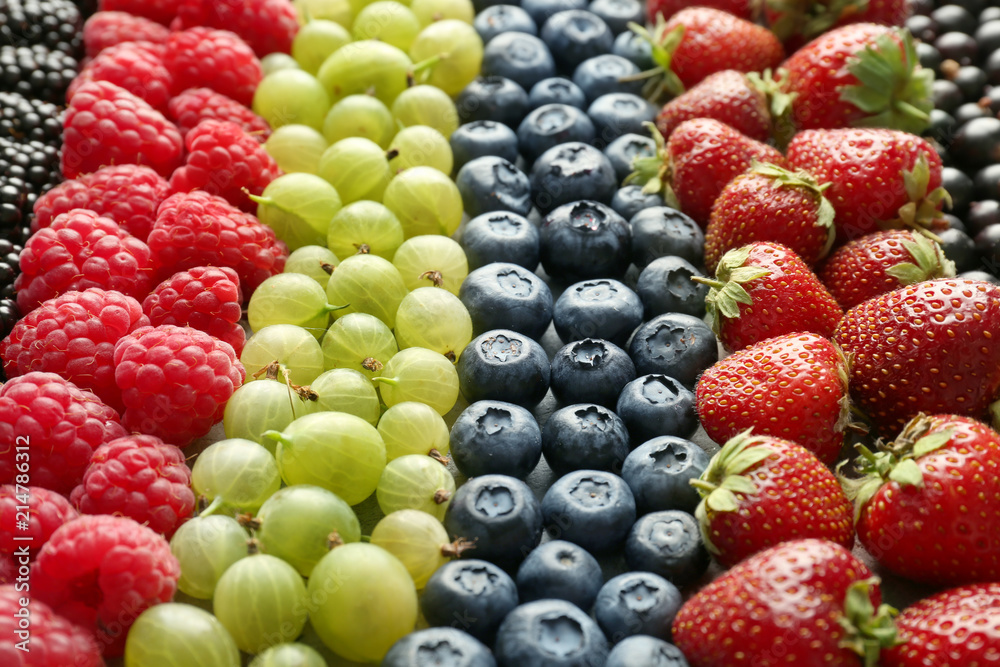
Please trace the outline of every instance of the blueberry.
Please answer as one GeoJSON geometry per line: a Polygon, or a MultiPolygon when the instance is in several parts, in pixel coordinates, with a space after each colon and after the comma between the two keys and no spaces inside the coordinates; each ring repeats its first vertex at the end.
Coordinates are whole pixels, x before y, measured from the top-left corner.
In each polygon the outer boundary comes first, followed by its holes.
{"type": "Polygon", "coordinates": [[[448,626],[463,630],[487,645],[493,645],[498,627],[507,614],[519,604],[516,585],[511,576],[492,563],[477,558],[447,562],[434,572],[427,582],[420,598],[420,605],[423,616],[431,626],[448,626]]]}
{"type": "Polygon", "coordinates": [[[552,77],[540,81],[533,86],[529,92],[529,108],[536,108],[548,104],[564,104],[581,109],[585,108],[587,103],[586,98],[582,90],[569,79],[558,77],[552,77]]]}
{"type": "Polygon", "coordinates": [[[608,26],[600,17],[585,9],[575,9],[557,12],[551,16],[542,27],[540,35],[555,59],[558,71],[570,74],[584,61],[592,57],[609,53],[613,45],[614,37],[608,26]]]}
{"type": "Polygon", "coordinates": [[[506,32],[520,32],[536,36],[538,32],[538,27],[528,14],[521,7],[514,5],[493,5],[476,14],[473,22],[473,26],[479,34],[484,44],[488,43],[495,37],[506,32]]]}
{"type": "Polygon", "coordinates": [[[680,313],[668,313],[652,319],[636,331],[630,343],[628,351],[640,376],[655,373],[667,375],[682,383],[685,387],[694,388],[699,375],[719,359],[717,338],[709,326],[700,318],[680,313]]]}
{"type": "Polygon", "coordinates": [[[462,283],[459,292],[459,297],[468,310],[473,323],[473,332],[477,335],[495,329],[506,327],[539,341],[551,322],[553,309],[551,292],[547,284],[533,272],[514,264],[496,262],[479,268],[471,272],[462,283]]]}
{"type": "Polygon", "coordinates": [[[645,12],[644,3],[639,0],[594,0],[589,7],[590,11],[604,20],[613,34],[617,36],[626,32],[631,32],[627,25],[631,22],[645,24],[645,12]]]}
{"type": "Polygon", "coordinates": [[[586,199],[606,204],[611,202],[618,185],[613,166],[600,150],[590,145],[578,142],[570,142],[546,150],[533,164],[530,174],[533,202],[540,213],[545,215],[561,205],[586,199]]]}
{"type": "Polygon", "coordinates": [[[456,107],[459,118],[463,123],[484,120],[489,120],[502,123],[513,129],[517,127],[528,111],[528,99],[526,91],[517,83],[500,75],[476,78],[462,90],[456,99],[456,107]]]}
{"type": "Polygon", "coordinates": [[[556,302],[553,311],[555,330],[564,343],[591,337],[605,339],[620,347],[624,347],[632,333],[642,322],[644,317],[642,302],[635,292],[619,281],[608,279],[598,279],[576,283],[566,288],[556,302]]]}
{"type": "Polygon", "coordinates": [[[515,579],[521,603],[544,599],[559,599],[571,602],[585,612],[589,611],[603,583],[602,571],[598,562],[592,555],[578,545],[563,540],[556,540],[542,544],[531,552],[520,566],[515,579]]]}
{"type": "Polygon", "coordinates": [[[609,207],[597,201],[583,200],[561,206],[550,212],[543,220],[540,231],[540,255],[542,266],[550,277],[565,282],[572,282],[595,278],[618,278],[623,276],[629,265],[630,241],[630,229],[626,221],[609,207]]]}
{"type": "Polygon", "coordinates": [[[471,403],[482,400],[503,400],[531,409],[543,399],[549,387],[550,371],[548,359],[540,344],[529,338],[514,331],[500,329],[486,332],[468,344],[458,362],[457,367],[462,395],[471,403]]]}
{"type": "MultiPolygon", "coordinates": [[[[619,182],[623,182],[633,172],[633,161],[638,157],[653,157],[656,153],[656,143],[651,137],[632,133],[627,133],[613,139],[604,149],[604,154],[611,162],[619,182]]],[[[641,186],[631,186],[641,192],[641,186]]],[[[625,219],[630,220],[632,216],[628,215],[625,219]]],[[[659,204],[652,204],[662,206],[662,198],[659,204]]]]}
{"type": "Polygon", "coordinates": [[[526,175],[508,160],[495,156],[484,156],[473,160],[462,167],[458,172],[455,181],[461,195],[465,212],[471,216],[497,211],[508,211],[522,215],[528,215],[532,206],[530,198],[531,190],[530,183],[526,175]]]}
{"type": "Polygon", "coordinates": [[[520,606],[510,613],[501,625],[497,635],[495,654],[499,667],[603,667],[608,653],[607,641],[596,623],[585,613],[573,604],[563,600],[538,600],[520,606]]]}
{"type": "Polygon", "coordinates": [[[381,667],[410,667],[421,664],[446,665],[450,667],[496,667],[496,661],[488,647],[468,633],[452,627],[434,627],[413,632],[403,637],[394,644],[382,660],[381,667]]]}
{"type": "Polygon", "coordinates": [[[560,476],[579,469],[606,470],[618,473],[629,453],[629,437],[624,423],[614,412],[595,404],[579,404],[565,407],[556,411],[548,418],[542,431],[542,451],[548,465],[553,472],[560,476]]]}
{"type": "Polygon", "coordinates": [[[709,555],[702,541],[698,523],[692,515],[679,510],[666,510],[646,514],[637,520],[629,534],[625,548],[626,561],[631,569],[653,572],[660,575],[681,587],[695,583],[707,570],[710,560],[709,555]]]}
{"type": "Polygon", "coordinates": [[[562,476],[546,491],[541,503],[544,526],[551,538],[570,541],[593,553],[605,553],[620,547],[636,518],[635,502],[630,490],[621,477],[607,471],[577,470],[562,476]]]}
{"type": "Polygon", "coordinates": [[[533,19],[538,26],[543,26],[550,17],[560,12],[569,10],[580,9],[586,9],[587,5],[587,0],[521,0],[521,6],[533,19]]]}
{"type": "Polygon", "coordinates": [[[664,639],[669,638],[671,625],[682,604],[682,597],[677,587],[665,578],[651,572],[629,572],[612,578],[606,582],[599,592],[594,605],[594,616],[607,637],[611,642],[618,642],[630,636],[646,635],[664,639]]]}
{"type": "Polygon", "coordinates": [[[631,441],[640,443],[662,435],[672,435],[689,439],[696,431],[699,424],[695,408],[694,394],[674,378],[660,374],[648,374],[640,377],[626,385],[620,396],[615,410],[625,423],[629,431],[631,441]]]}
{"type": "Polygon", "coordinates": [[[452,426],[450,437],[451,456],[458,470],[468,478],[488,474],[503,474],[522,479],[528,476],[540,460],[542,443],[541,431],[535,419],[529,411],[517,405],[500,401],[479,401],[466,408],[452,426]]]}
{"type": "Polygon", "coordinates": [[[484,76],[502,76],[514,81],[526,91],[539,81],[555,75],[556,71],[554,59],[545,43],[539,38],[525,33],[509,32],[494,37],[484,48],[481,71],[484,76]]]}
{"type": "Polygon", "coordinates": [[[515,264],[533,272],[539,264],[540,243],[538,228],[524,217],[510,212],[496,212],[478,216],[469,221],[463,229],[460,242],[466,254],[469,269],[473,271],[488,264],[496,262],[515,264]]]}
{"type": "Polygon", "coordinates": [[[454,539],[463,538],[476,542],[475,554],[478,558],[489,561],[505,569],[511,569],[517,566],[538,543],[542,532],[542,517],[540,505],[531,490],[523,481],[505,475],[489,474],[468,480],[456,491],[446,512],[443,522],[444,527],[454,539]]]}
{"type": "Polygon", "coordinates": [[[614,647],[609,654],[604,667],[632,667],[636,665],[642,665],[646,667],[690,667],[680,649],[664,640],[646,635],[635,635],[625,639],[614,647]]]}
{"type": "Polygon", "coordinates": [[[941,242],[942,249],[946,257],[955,263],[956,270],[958,273],[976,268],[978,257],[975,250],[975,244],[972,238],[965,232],[954,228],[950,228],[936,233],[941,242]]]}
{"type": "Polygon", "coordinates": [[[610,93],[622,92],[642,95],[643,80],[625,80],[640,73],[639,68],[632,62],[622,57],[610,53],[591,58],[580,64],[573,73],[572,80],[583,90],[588,102],[592,102],[601,96],[610,93]]]}
{"type": "Polygon", "coordinates": [[[682,257],[696,266],[701,264],[703,260],[705,239],[703,231],[695,221],[685,214],[673,208],[663,206],[643,210],[629,221],[632,231],[632,261],[640,270],[659,257],[671,255],[682,257]]]}
{"type": "Polygon", "coordinates": [[[521,153],[529,164],[533,162],[546,151],[563,143],[572,142],[592,143],[596,136],[595,128],[589,117],[581,110],[575,107],[563,104],[547,104],[529,112],[517,129],[518,145],[521,153]]]}
{"type": "Polygon", "coordinates": [[[708,286],[694,281],[694,277],[704,278],[704,274],[683,258],[675,256],[664,256],[655,260],[645,267],[639,275],[636,290],[644,306],[646,317],[653,317],[668,313],[681,313],[702,317],[705,313],[705,299],[708,293],[708,286]]]}
{"type": "Polygon", "coordinates": [[[610,342],[594,338],[587,338],[566,345],[555,354],[551,363],[550,386],[557,401],[562,404],[593,403],[609,408],[614,407],[622,388],[636,377],[634,364],[624,350],[610,342]]]}
{"type": "Polygon", "coordinates": [[[637,66],[640,71],[647,71],[655,67],[650,43],[638,34],[629,29],[618,34],[612,48],[612,53],[628,60],[637,66]]]}
{"type": "Polygon", "coordinates": [[[629,220],[644,209],[664,205],[663,199],[659,194],[653,193],[647,194],[642,192],[642,185],[628,185],[616,191],[610,206],[625,219],[629,220]]]}
{"type": "Polygon", "coordinates": [[[632,491],[636,501],[637,511],[640,515],[658,511],[675,509],[693,513],[701,499],[696,489],[690,484],[690,480],[698,478],[707,467],[711,457],[696,444],[684,439],[671,436],[662,436],[645,442],[627,456],[621,474],[632,491]]]}
{"type": "Polygon", "coordinates": [[[637,95],[629,93],[609,93],[596,98],[587,109],[587,113],[596,128],[599,145],[605,146],[625,135],[633,134],[642,136],[650,133],[644,124],[654,122],[659,109],[647,100],[637,95]]]}
{"type": "Polygon", "coordinates": [[[475,121],[461,126],[454,131],[449,139],[454,159],[454,168],[456,172],[467,163],[477,158],[487,156],[499,156],[515,164],[519,154],[517,136],[511,128],[502,123],[487,120],[485,121],[475,121]]]}

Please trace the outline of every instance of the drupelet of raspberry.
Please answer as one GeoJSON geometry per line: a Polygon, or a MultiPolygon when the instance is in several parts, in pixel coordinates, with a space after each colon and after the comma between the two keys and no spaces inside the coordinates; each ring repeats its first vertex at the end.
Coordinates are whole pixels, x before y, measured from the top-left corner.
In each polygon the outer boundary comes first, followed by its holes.
{"type": "Polygon", "coordinates": [[[156,287],[143,301],[143,309],[153,326],[164,324],[192,327],[230,344],[238,358],[242,352],[246,337],[240,322],[242,316],[241,299],[238,274],[231,268],[202,266],[176,273],[156,287]]]}
{"type": "Polygon", "coordinates": [[[245,40],[260,59],[272,52],[290,53],[292,42],[299,28],[296,11],[290,0],[180,0],[177,10],[177,18],[172,25],[175,30],[200,26],[207,26],[231,30],[245,40]]]}
{"type": "Polygon", "coordinates": [[[32,595],[72,622],[94,632],[105,656],[121,655],[128,629],[140,613],[152,605],[170,601],[174,596],[180,573],[179,565],[163,536],[129,518],[104,515],[82,515],[58,528],[39,553],[32,570],[32,595]]]}
{"type": "MultiPolygon", "coordinates": [[[[17,465],[24,457],[18,458],[18,445],[28,445],[31,485],[44,488],[67,496],[82,478],[93,452],[100,446],[127,433],[120,422],[119,414],[94,394],[53,373],[32,371],[12,378],[0,386],[0,441],[7,443],[0,453],[0,484],[14,484],[20,471],[17,465]]],[[[6,512],[1,525],[6,525],[6,512]]],[[[0,552],[4,542],[0,538],[0,552]]]]}
{"type": "Polygon", "coordinates": [[[72,623],[54,612],[48,605],[23,591],[14,584],[0,585],[0,635],[5,639],[0,645],[0,664],[12,667],[105,667],[98,642],[93,633],[72,623]],[[27,614],[30,627],[23,636],[28,642],[24,645],[29,651],[21,651],[17,645],[22,640],[19,614],[27,614]],[[21,606],[22,599],[28,603],[26,607],[21,606]]]}
{"type": "Polygon", "coordinates": [[[14,555],[15,561],[19,561],[22,555],[21,548],[27,548],[27,558],[32,561],[55,530],[65,523],[77,517],[79,513],[66,497],[52,490],[37,486],[29,486],[7,484],[0,486],[0,554],[14,555]]]}
{"type": "Polygon", "coordinates": [[[70,102],[79,88],[87,82],[100,80],[114,83],[142,99],[161,112],[166,109],[167,102],[171,96],[171,86],[172,78],[163,61],[165,45],[151,42],[137,41],[128,41],[107,48],[86,63],[66,91],[66,101],[70,102]]]}
{"type": "Polygon", "coordinates": [[[136,41],[144,41],[159,44],[165,44],[170,31],[167,27],[149,19],[122,11],[103,11],[92,14],[86,21],[83,28],[83,38],[87,58],[92,58],[105,49],[123,42],[136,41]]]}
{"type": "Polygon", "coordinates": [[[129,431],[158,436],[166,442],[182,447],[207,434],[213,425],[222,418],[226,403],[245,378],[245,370],[230,345],[194,328],[168,325],[138,329],[120,340],[114,349],[115,378],[126,407],[122,422],[129,431]]]}
{"type": "Polygon", "coordinates": [[[102,12],[109,11],[119,11],[149,19],[165,26],[169,26],[176,16],[178,0],[98,0],[98,10],[102,12]]]}
{"type": "Polygon", "coordinates": [[[146,102],[124,89],[108,81],[90,81],[79,87],[65,113],[61,162],[63,177],[70,178],[95,171],[105,166],[119,164],[140,164],[152,167],[160,176],[169,177],[182,162],[183,143],[179,130],[159,112],[146,102]]]}
{"type": "Polygon", "coordinates": [[[238,124],[227,121],[204,120],[185,135],[186,156],[184,165],[177,169],[169,179],[174,192],[188,192],[200,190],[219,196],[241,209],[250,212],[256,211],[257,205],[250,199],[250,195],[259,196],[270,182],[282,174],[277,164],[257,139],[250,135],[238,124]]]}
{"type": "MultiPolygon", "coordinates": [[[[106,404],[120,413],[124,406],[114,378],[114,347],[118,340],[135,329],[150,325],[138,300],[117,292],[91,288],[81,292],[70,292],[46,302],[19,320],[10,333],[0,344],[5,374],[10,379],[35,371],[54,373],[95,394],[106,404]]],[[[80,470],[81,476],[90,455],[89,450],[80,470]]],[[[37,484],[41,481],[36,472],[32,479],[37,484]]],[[[69,493],[77,480],[64,492],[69,493]]]]}
{"type": "Polygon", "coordinates": [[[94,287],[109,290],[115,290],[138,299],[146,297],[153,285],[153,266],[150,250],[144,242],[128,234],[113,220],[86,209],[75,209],[56,217],[49,226],[30,236],[20,256],[20,273],[14,281],[18,307],[22,313],[28,313],[43,302],[69,291],[78,291],[94,287]]]}
{"type": "Polygon", "coordinates": [[[31,225],[31,233],[50,226],[56,216],[77,208],[88,209],[117,222],[129,234],[145,242],[156,217],[157,207],[171,194],[169,182],[150,168],[138,165],[125,164],[105,167],[94,172],[61,183],[38,198],[34,206],[34,215],[31,225]]]}
{"type": "Polygon", "coordinates": [[[158,276],[162,281],[177,272],[200,266],[221,266],[233,268],[238,274],[244,300],[248,300],[257,286],[269,277],[283,271],[288,252],[286,244],[277,238],[273,230],[259,221],[256,217],[233,206],[223,199],[201,191],[171,195],[160,205],[156,220],[147,240],[158,276]]]}
{"type": "Polygon", "coordinates": [[[95,451],[81,483],[73,491],[70,497],[74,506],[84,514],[104,514],[129,517],[163,535],[169,539],[175,531],[194,511],[195,499],[191,486],[191,471],[180,448],[166,443],[156,436],[138,434],[119,438],[103,445],[95,451]]]}
{"type": "Polygon", "coordinates": [[[250,46],[232,31],[203,27],[194,27],[171,33],[167,40],[164,61],[173,78],[173,92],[177,94],[189,88],[209,87],[250,108],[254,93],[263,76],[261,63],[250,46]]]}
{"type": "Polygon", "coordinates": [[[230,121],[240,125],[246,132],[263,144],[270,135],[271,129],[266,120],[238,102],[209,88],[202,87],[189,89],[171,98],[167,106],[167,115],[179,128],[183,136],[204,120],[230,121]]]}

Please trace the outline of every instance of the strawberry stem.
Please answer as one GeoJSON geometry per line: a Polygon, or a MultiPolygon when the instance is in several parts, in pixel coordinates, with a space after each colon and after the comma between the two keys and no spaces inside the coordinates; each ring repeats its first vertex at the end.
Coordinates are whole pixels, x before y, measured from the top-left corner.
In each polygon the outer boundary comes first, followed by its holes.
{"type": "Polygon", "coordinates": [[[891,606],[882,603],[876,610],[871,601],[871,589],[879,584],[879,578],[874,576],[867,579],[855,582],[849,587],[845,597],[844,614],[838,618],[838,622],[845,631],[845,637],[838,643],[841,647],[852,651],[863,659],[865,667],[876,667],[882,650],[904,643],[897,637],[897,630],[893,617],[899,612],[891,606]]]}

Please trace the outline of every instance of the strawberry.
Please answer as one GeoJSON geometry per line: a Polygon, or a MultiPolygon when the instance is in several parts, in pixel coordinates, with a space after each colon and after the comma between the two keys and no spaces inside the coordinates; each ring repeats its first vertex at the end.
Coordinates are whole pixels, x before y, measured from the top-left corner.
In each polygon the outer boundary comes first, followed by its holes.
{"type": "Polygon", "coordinates": [[[842,307],[847,310],[862,302],[879,295],[912,284],[938,278],[955,277],[955,264],[945,256],[939,243],[921,233],[909,230],[885,230],[862,236],[841,247],[828,258],[818,272],[819,278],[842,307]]]}
{"type": "Polygon", "coordinates": [[[715,279],[694,278],[710,287],[706,300],[706,309],[719,340],[729,351],[736,351],[763,340],[791,333],[812,332],[829,339],[844,313],[802,259],[786,247],[772,242],[755,242],[726,253],[719,262],[715,279]]]}
{"type": "Polygon", "coordinates": [[[918,134],[929,125],[929,114],[933,106],[931,92],[934,72],[920,66],[912,38],[908,31],[869,23],[855,23],[824,33],[793,53],[782,65],[781,79],[788,94],[793,95],[792,116],[798,129],[819,129],[858,126],[895,128],[918,134]]]}
{"type": "MultiPolygon", "coordinates": [[[[690,0],[650,0],[647,4],[647,16],[649,24],[655,24],[658,18],[668,19],[678,12],[690,6],[690,0]]],[[[700,0],[698,6],[709,7],[727,12],[746,20],[753,20],[753,8],[754,0],[700,0]]]]}
{"type": "Polygon", "coordinates": [[[774,436],[797,443],[810,451],[825,464],[830,465],[838,458],[844,439],[844,431],[849,421],[848,374],[847,361],[837,347],[827,339],[812,333],[795,333],[766,340],[736,352],[712,365],[699,378],[696,389],[696,406],[700,421],[708,436],[716,442],[722,442],[751,427],[757,434],[774,436]]]}
{"type": "Polygon", "coordinates": [[[940,210],[943,203],[950,202],[950,196],[941,186],[941,159],[930,143],[921,137],[897,130],[860,128],[856,129],[843,128],[831,130],[809,130],[798,132],[786,148],[789,167],[810,172],[818,181],[831,183],[825,193],[834,207],[838,241],[842,243],[883,228],[900,228],[904,227],[942,229],[947,225],[940,210]]]}
{"type": "Polygon", "coordinates": [[[714,456],[701,476],[692,482],[702,498],[695,511],[705,546],[720,564],[728,568],[755,553],[784,541],[809,537],[825,539],[850,548],[854,542],[854,528],[852,524],[852,505],[834,474],[811,452],[796,443],[769,435],[754,435],[747,429],[728,440],[714,456]]]}
{"type": "Polygon", "coordinates": [[[997,324],[1000,320],[1000,286],[986,282],[955,278],[922,282],[878,296],[850,309],[836,328],[833,339],[852,360],[850,383],[852,399],[857,407],[866,413],[883,435],[892,435],[919,412],[960,414],[983,420],[992,408],[995,423],[1000,423],[1000,348],[997,342],[997,324]]]}
{"type": "Polygon", "coordinates": [[[755,241],[771,241],[782,244],[795,252],[807,264],[812,266],[828,253],[834,242],[834,209],[823,193],[830,184],[819,184],[806,172],[792,172],[772,164],[757,164],[748,171],[729,182],[723,189],[714,203],[705,234],[705,267],[714,272],[721,257],[728,251],[755,241]]]}
{"type": "Polygon", "coordinates": [[[907,0],[765,0],[764,11],[768,26],[782,41],[789,53],[799,48],[806,42],[834,28],[852,23],[865,22],[888,26],[904,26],[910,12],[907,0]]]}
{"type": "Polygon", "coordinates": [[[1000,434],[979,421],[963,416],[944,414],[930,416],[919,414],[907,424],[892,444],[882,444],[877,454],[859,445],[861,455],[856,466],[862,477],[844,481],[845,488],[856,504],[856,529],[861,543],[880,564],[896,575],[920,582],[933,582],[938,585],[955,585],[1000,580],[1000,510],[996,507],[1000,493],[1000,434]]]}
{"type": "Polygon", "coordinates": [[[754,555],[705,586],[683,605],[672,623],[672,638],[692,667],[854,667],[875,665],[881,648],[893,644],[895,635],[890,608],[881,604],[880,584],[863,562],[842,546],[816,538],[785,542],[754,555]]]}
{"type": "Polygon", "coordinates": [[[1000,583],[992,582],[958,587],[943,591],[919,601],[906,609],[895,619],[900,645],[883,651],[880,660],[881,667],[923,667],[927,665],[986,665],[996,663],[1000,650],[1000,583]]]}

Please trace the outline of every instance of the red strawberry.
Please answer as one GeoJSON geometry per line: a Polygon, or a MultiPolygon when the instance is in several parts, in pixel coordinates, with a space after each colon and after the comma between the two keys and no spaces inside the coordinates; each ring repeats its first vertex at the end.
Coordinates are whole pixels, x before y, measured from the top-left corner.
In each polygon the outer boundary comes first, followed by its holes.
{"type": "Polygon", "coordinates": [[[834,28],[852,23],[865,22],[888,26],[904,26],[910,12],[908,0],[766,0],[764,4],[765,16],[769,27],[782,41],[789,52],[796,50],[804,43],[834,28]]]}
{"type": "Polygon", "coordinates": [[[727,349],[735,351],[764,340],[791,333],[812,332],[829,339],[843,314],[840,308],[802,259],[786,247],[772,242],[755,242],[726,253],[719,262],[715,280],[695,279],[711,286],[706,299],[706,308],[716,334],[727,349]]]}
{"type": "MultiPolygon", "coordinates": [[[[753,20],[753,2],[749,0],[700,0],[699,6],[710,7],[726,12],[747,20],[753,20]]],[[[647,4],[647,17],[649,23],[655,24],[659,15],[666,19],[691,5],[690,0],[651,0],[647,4]]]]}
{"type": "Polygon", "coordinates": [[[792,441],[806,448],[827,465],[833,464],[840,453],[849,416],[847,360],[833,343],[815,334],[797,333],[766,340],[734,353],[714,364],[699,377],[696,390],[696,406],[701,423],[709,437],[716,442],[724,442],[750,427],[758,434],[766,434],[792,441]]]}
{"type": "Polygon", "coordinates": [[[939,243],[920,233],[909,230],[886,230],[873,233],[854,240],[839,249],[828,258],[818,273],[820,279],[845,311],[875,296],[909,285],[933,279],[955,276],[955,264],[945,256],[939,243]]]}
{"type": "Polygon", "coordinates": [[[786,542],[751,557],[704,587],[684,604],[673,621],[671,637],[692,667],[773,667],[779,665],[801,667],[857,667],[862,663],[859,656],[867,656],[865,664],[876,664],[880,646],[892,645],[894,638],[890,608],[881,604],[880,584],[867,567],[846,548],[824,540],[806,539],[786,542]]]}
{"type": "Polygon", "coordinates": [[[856,480],[845,480],[845,487],[857,503],[856,527],[860,541],[878,562],[896,575],[920,582],[933,582],[937,585],[955,585],[1000,580],[1000,512],[995,505],[1000,493],[1000,434],[982,423],[967,417],[946,414],[931,416],[920,414],[908,423],[893,443],[882,446],[878,454],[859,446],[862,456],[856,466],[863,476],[856,480]]]}
{"type": "Polygon", "coordinates": [[[721,257],[730,250],[755,241],[770,241],[782,244],[795,252],[811,267],[828,253],[834,241],[834,209],[823,193],[829,184],[819,185],[813,177],[804,172],[794,173],[772,164],[757,164],[748,171],[728,182],[714,203],[705,236],[705,267],[713,273],[721,257]]]}
{"type": "MultiPolygon", "coordinates": [[[[852,398],[857,406],[868,414],[883,435],[892,435],[919,412],[961,414],[985,420],[992,403],[1000,398],[1000,347],[997,343],[997,324],[1000,320],[1000,286],[981,281],[957,279],[938,279],[905,287],[868,300],[849,310],[837,327],[833,337],[847,355],[853,356],[850,383],[852,398]]],[[[1000,401],[992,406],[996,423],[1000,423],[1000,406],[1000,401]]]]}

